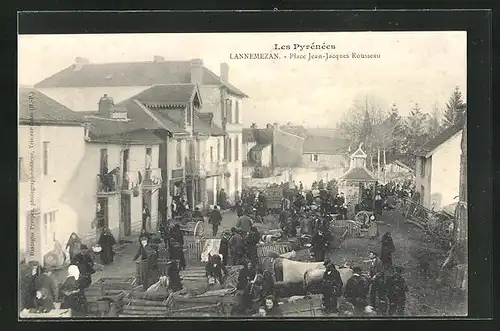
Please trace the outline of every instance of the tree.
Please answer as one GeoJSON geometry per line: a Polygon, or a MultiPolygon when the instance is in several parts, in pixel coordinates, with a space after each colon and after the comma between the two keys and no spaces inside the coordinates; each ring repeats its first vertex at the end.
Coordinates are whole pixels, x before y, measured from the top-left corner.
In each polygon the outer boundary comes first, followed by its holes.
{"type": "Polygon", "coordinates": [[[377,146],[381,144],[382,139],[380,138],[379,127],[388,117],[387,113],[382,110],[381,104],[374,96],[364,95],[363,97],[355,99],[352,106],[347,113],[346,112],[338,125],[338,128],[342,135],[350,141],[352,146],[358,146],[361,142],[368,148],[364,151],[372,157],[376,151],[377,146]]]}
{"type": "Polygon", "coordinates": [[[422,112],[418,103],[415,104],[410,112],[409,116],[406,120],[404,128],[405,130],[405,137],[403,141],[402,148],[402,153],[409,155],[420,146],[424,144],[429,137],[427,131],[426,124],[428,119],[428,115],[422,112]]]}
{"type": "Polygon", "coordinates": [[[444,110],[443,127],[446,128],[455,125],[458,123],[460,123],[466,114],[466,105],[463,101],[462,94],[457,86],[454,90],[447,103],[445,111],[444,110]]]}
{"type": "Polygon", "coordinates": [[[441,132],[441,125],[440,121],[441,117],[441,112],[437,105],[438,104],[434,104],[431,112],[429,117],[428,118],[428,130],[429,136],[430,138],[434,137],[441,132]]]}

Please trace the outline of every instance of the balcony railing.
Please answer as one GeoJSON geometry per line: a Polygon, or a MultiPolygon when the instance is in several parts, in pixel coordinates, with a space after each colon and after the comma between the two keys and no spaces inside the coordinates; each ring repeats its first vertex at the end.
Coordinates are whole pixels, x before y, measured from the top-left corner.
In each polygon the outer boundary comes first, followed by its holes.
{"type": "Polygon", "coordinates": [[[130,172],[125,172],[123,173],[122,184],[122,190],[125,191],[130,191],[139,186],[140,186],[140,180],[139,175],[140,177],[140,172],[138,171],[128,171],[130,172]]]}
{"type": "Polygon", "coordinates": [[[186,163],[186,174],[193,176],[206,177],[210,177],[224,174],[228,172],[227,162],[223,161],[215,162],[209,162],[194,161],[186,163]]]}
{"type": "Polygon", "coordinates": [[[122,176],[120,172],[112,172],[105,174],[101,174],[97,175],[97,196],[102,197],[117,194],[121,191],[122,187],[122,176]]]}
{"type": "Polygon", "coordinates": [[[141,172],[142,176],[142,187],[143,189],[147,189],[159,187],[162,185],[162,178],[161,169],[155,168],[151,168],[153,169],[145,169],[145,170],[141,172]]]}

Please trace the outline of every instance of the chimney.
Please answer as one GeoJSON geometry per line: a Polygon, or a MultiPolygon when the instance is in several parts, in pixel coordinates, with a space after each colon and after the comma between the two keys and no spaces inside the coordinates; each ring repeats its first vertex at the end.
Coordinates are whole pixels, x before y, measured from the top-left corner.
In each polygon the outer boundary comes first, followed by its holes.
{"type": "Polygon", "coordinates": [[[201,59],[192,59],[191,62],[191,83],[201,85],[203,80],[203,60],[201,59]]]}
{"type": "Polygon", "coordinates": [[[227,63],[221,63],[220,66],[220,78],[222,82],[228,82],[228,77],[229,67],[227,63]]]}
{"type": "Polygon", "coordinates": [[[166,61],[165,60],[164,57],[156,55],[155,54],[153,61],[157,63],[162,62],[166,61]]]}
{"type": "Polygon", "coordinates": [[[81,57],[76,57],[75,59],[74,70],[77,71],[81,70],[85,64],[86,65],[89,64],[89,60],[85,58],[81,57]]]}
{"type": "Polygon", "coordinates": [[[110,117],[110,114],[113,112],[114,108],[114,103],[113,98],[109,97],[106,93],[104,96],[100,98],[98,105],[98,114],[104,117],[110,117]]]}

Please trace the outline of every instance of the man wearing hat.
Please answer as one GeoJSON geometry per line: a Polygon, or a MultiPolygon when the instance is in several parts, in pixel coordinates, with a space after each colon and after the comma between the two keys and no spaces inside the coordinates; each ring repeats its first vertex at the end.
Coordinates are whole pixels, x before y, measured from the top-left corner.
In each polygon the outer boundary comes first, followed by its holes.
{"type": "Polygon", "coordinates": [[[354,306],[355,310],[358,314],[364,314],[364,310],[367,305],[367,297],[369,285],[366,277],[362,276],[362,268],[357,266],[353,268],[354,275],[347,281],[344,296],[348,302],[349,302],[354,306]]]}
{"type": "Polygon", "coordinates": [[[92,282],[91,275],[95,273],[94,266],[94,262],[89,253],[88,247],[83,244],[80,247],[80,252],[73,257],[71,264],[76,265],[80,272],[80,277],[82,280],[81,285],[85,288],[89,287],[92,282]]]}
{"type": "Polygon", "coordinates": [[[327,259],[324,263],[326,269],[323,275],[322,283],[322,287],[323,303],[326,313],[338,313],[338,299],[341,295],[343,284],[340,273],[336,268],[333,262],[327,259]]]}

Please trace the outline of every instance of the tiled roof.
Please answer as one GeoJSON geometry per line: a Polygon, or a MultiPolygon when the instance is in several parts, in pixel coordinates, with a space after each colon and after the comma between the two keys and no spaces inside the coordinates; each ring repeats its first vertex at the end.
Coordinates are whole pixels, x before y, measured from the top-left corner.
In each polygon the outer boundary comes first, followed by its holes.
{"type": "MultiPolygon", "coordinates": [[[[161,84],[191,83],[191,61],[164,61],[160,62],[149,61],[145,62],[115,63],[85,64],[80,70],[75,70],[75,64],[47,78],[35,85],[38,88],[75,87],[85,87],[124,86],[147,86],[161,84]]],[[[247,97],[247,95],[229,83],[223,83],[218,76],[207,68],[203,66],[203,85],[222,85],[227,87],[229,91],[243,97],[247,97]]]]}
{"type": "Polygon", "coordinates": [[[77,112],[75,112],[42,93],[30,88],[19,88],[19,121],[24,124],[29,122],[33,123],[53,125],[82,125],[85,121],[84,117],[77,112]]]}
{"type": "Polygon", "coordinates": [[[302,159],[304,140],[303,138],[280,130],[276,130],[274,136],[273,163],[275,167],[285,167],[300,166],[302,159]]]}
{"type": "Polygon", "coordinates": [[[354,168],[352,168],[340,177],[338,179],[340,180],[356,182],[373,182],[378,180],[365,168],[357,167],[354,168]]]}
{"type": "Polygon", "coordinates": [[[413,154],[416,156],[421,156],[426,157],[430,154],[438,147],[444,143],[462,130],[464,126],[464,120],[455,125],[448,128],[444,130],[444,131],[415,150],[413,154]]]}
{"type": "Polygon", "coordinates": [[[147,105],[151,104],[164,105],[181,105],[188,104],[196,93],[197,92],[197,88],[195,84],[173,84],[169,85],[156,85],[134,96],[134,99],[136,99],[147,105]]]}
{"type": "Polygon", "coordinates": [[[280,126],[280,130],[305,138],[308,136],[308,130],[304,128],[305,127],[299,125],[295,126],[289,125],[282,125],[284,126],[280,126]]]}
{"type": "Polygon", "coordinates": [[[256,142],[253,132],[254,129],[250,128],[243,128],[242,135],[242,139],[243,143],[252,142],[256,142]]]}
{"type": "Polygon", "coordinates": [[[341,154],[348,145],[348,141],[344,139],[335,138],[331,137],[319,136],[310,136],[305,139],[304,144],[304,153],[319,154],[327,154],[332,155],[341,154]]]}
{"type": "Polygon", "coordinates": [[[273,130],[272,128],[266,129],[268,128],[264,129],[254,129],[253,131],[253,135],[255,139],[255,141],[259,144],[267,144],[272,143],[273,139],[273,130]]]}

